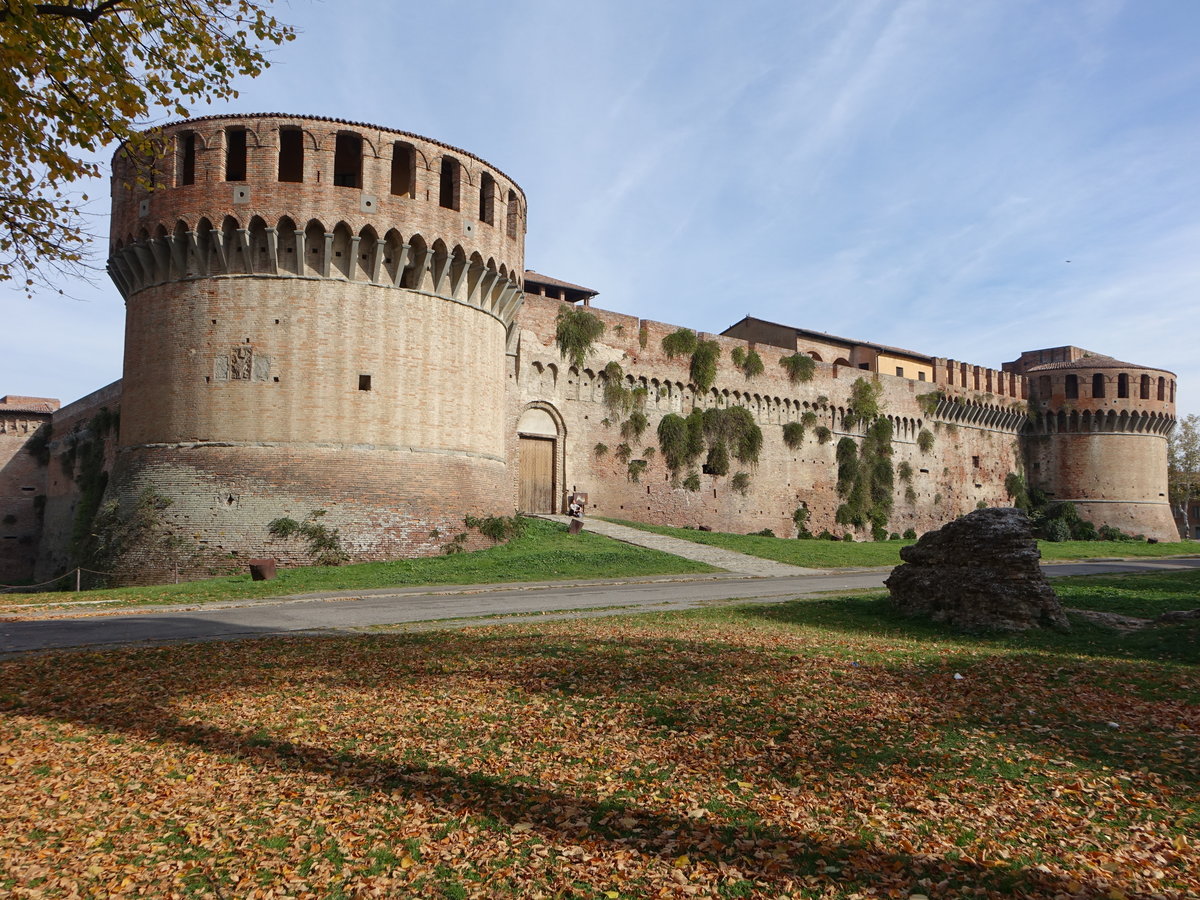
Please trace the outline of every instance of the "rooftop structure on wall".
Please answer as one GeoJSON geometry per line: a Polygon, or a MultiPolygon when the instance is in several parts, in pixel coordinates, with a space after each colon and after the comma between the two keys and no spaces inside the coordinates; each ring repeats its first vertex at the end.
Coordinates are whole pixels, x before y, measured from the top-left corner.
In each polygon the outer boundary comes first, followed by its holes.
{"type": "Polygon", "coordinates": [[[719,335],[701,335],[713,384],[698,386],[689,358],[663,349],[678,327],[598,309],[595,290],[524,268],[525,196],[516,182],[477,155],[409,132],[319,117],[264,114],[206,117],[163,127],[164,157],[151,161],[115,155],[109,271],[127,306],[124,378],[58,411],[56,401],[12,397],[0,405],[0,498],[7,506],[2,580],[55,575],[81,551],[71,536],[88,533],[99,495],[129,506],[148,491],[169,501],[160,524],[178,539],[130,560],[145,575],[205,573],[256,555],[303,562],[305,550],[270,536],[268,522],[323,510],[355,560],[439,553],[462,532],[463,516],[559,511],[569,491],[587,491],[593,510],[650,521],[792,535],[797,527],[866,536],[932,528],[978,505],[1008,505],[1007,476],[1022,471],[1049,493],[1076,502],[1096,521],[1162,538],[1173,534],[1165,493],[1165,435],[1174,419],[1174,377],[1166,370],[1130,365],[1071,347],[1029,352],[997,369],[746,317],[719,335]],[[886,433],[888,450],[869,516],[856,506],[843,461],[886,433]],[[587,307],[605,329],[579,368],[561,357],[555,343],[560,311],[587,307]],[[689,417],[708,443],[699,456],[681,457],[658,436],[689,417]],[[858,415],[862,382],[877,385],[880,429],[858,415]],[[737,425],[747,442],[726,446],[722,434],[737,425]],[[811,357],[809,366],[785,368],[781,356],[811,357]]]}

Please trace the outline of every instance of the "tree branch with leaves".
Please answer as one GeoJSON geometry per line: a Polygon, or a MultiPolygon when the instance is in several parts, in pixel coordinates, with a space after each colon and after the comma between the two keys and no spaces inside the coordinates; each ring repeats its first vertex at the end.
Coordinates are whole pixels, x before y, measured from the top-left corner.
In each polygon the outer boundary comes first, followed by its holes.
{"type": "Polygon", "coordinates": [[[263,48],[293,39],[295,33],[267,11],[273,0],[108,0],[97,2],[36,3],[25,0],[0,0],[0,195],[0,281],[22,280],[27,294],[55,273],[79,274],[86,261],[86,245],[91,236],[83,207],[88,197],[71,197],[72,183],[102,174],[94,155],[113,142],[125,142],[132,156],[151,159],[161,151],[152,127],[154,117],[187,117],[192,105],[236,98],[235,79],[258,75],[269,64],[263,48]]]}

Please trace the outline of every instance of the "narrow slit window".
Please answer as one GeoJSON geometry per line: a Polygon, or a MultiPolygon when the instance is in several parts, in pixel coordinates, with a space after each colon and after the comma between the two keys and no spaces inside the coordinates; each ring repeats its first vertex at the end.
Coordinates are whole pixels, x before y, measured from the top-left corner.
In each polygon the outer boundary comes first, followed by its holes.
{"type": "Polygon", "coordinates": [[[415,148],[407,142],[398,141],[394,143],[391,167],[391,195],[412,198],[415,194],[414,176],[415,172],[415,148]]]}
{"type": "Polygon", "coordinates": [[[226,153],[225,180],[231,182],[238,182],[245,181],[247,176],[247,133],[246,129],[239,128],[226,130],[226,153]]]}
{"type": "Polygon", "coordinates": [[[278,181],[282,182],[299,183],[303,182],[304,157],[303,132],[297,128],[286,128],[279,131],[279,156],[278,181]]]}
{"type": "Polygon", "coordinates": [[[188,132],[180,136],[179,153],[179,185],[190,185],[195,183],[196,146],[196,136],[194,132],[188,132]]]}
{"type": "Polygon", "coordinates": [[[460,210],[460,165],[454,157],[444,156],[441,164],[439,194],[439,205],[444,208],[460,210]]]}
{"type": "Polygon", "coordinates": [[[480,221],[490,225],[494,224],[495,181],[491,175],[485,172],[481,178],[479,197],[479,217],[480,221]]]}
{"type": "Polygon", "coordinates": [[[372,391],[372,376],[368,374],[360,374],[358,380],[358,387],[359,391],[372,391]]]}
{"type": "Polygon", "coordinates": [[[336,136],[334,159],[334,186],[357,188],[362,188],[362,138],[356,134],[346,133],[340,133],[336,136]]]}

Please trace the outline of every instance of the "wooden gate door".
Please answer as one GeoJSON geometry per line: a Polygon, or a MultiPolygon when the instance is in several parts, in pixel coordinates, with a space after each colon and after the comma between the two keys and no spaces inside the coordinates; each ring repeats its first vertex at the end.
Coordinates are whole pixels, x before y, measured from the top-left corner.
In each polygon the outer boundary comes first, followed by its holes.
{"type": "Polygon", "coordinates": [[[520,466],[520,482],[519,499],[521,512],[530,513],[552,513],[556,511],[554,507],[554,460],[555,440],[551,438],[538,438],[521,436],[519,440],[520,466]]]}

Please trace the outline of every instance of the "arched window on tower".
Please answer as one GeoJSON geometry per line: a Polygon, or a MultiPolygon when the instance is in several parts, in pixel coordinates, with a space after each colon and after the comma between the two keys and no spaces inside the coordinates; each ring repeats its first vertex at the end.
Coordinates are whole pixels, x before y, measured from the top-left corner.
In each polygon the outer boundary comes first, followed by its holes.
{"type": "Polygon", "coordinates": [[[291,127],[280,128],[279,142],[278,181],[283,182],[299,183],[303,182],[304,157],[303,134],[301,128],[291,127]]]}
{"type": "Polygon", "coordinates": [[[1049,375],[1040,375],[1038,382],[1038,399],[1047,400],[1051,397],[1051,380],[1049,375]]]}
{"type": "Polygon", "coordinates": [[[231,182],[245,181],[247,174],[247,130],[243,128],[230,128],[225,130],[226,151],[225,180],[231,182]]]}
{"type": "Polygon", "coordinates": [[[489,173],[484,172],[481,177],[479,196],[479,220],[490,225],[494,224],[495,180],[489,173]]]}
{"type": "Polygon", "coordinates": [[[1160,401],[1165,401],[1166,397],[1165,388],[1165,384],[1166,380],[1161,375],[1158,379],[1157,390],[1157,399],[1160,401]]]}
{"type": "Polygon", "coordinates": [[[456,158],[449,156],[443,156],[441,165],[439,193],[439,205],[444,208],[460,210],[460,191],[461,167],[456,158]]]}
{"type": "Polygon", "coordinates": [[[1129,398],[1129,376],[1125,373],[1120,373],[1118,376],[1118,398],[1129,398]]]}
{"type": "Polygon", "coordinates": [[[195,184],[196,148],[196,133],[189,131],[177,136],[177,186],[195,184]]]}
{"type": "Polygon", "coordinates": [[[1150,384],[1151,380],[1149,375],[1143,374],[1140,379],[1140,399],[1145,400],[1150,399],[1150,384]]]}
{"type": "Polygon", "coordinates": [[[391,184],[390,191],[392,195],[410,198],[415,197],[415,148],[411,144],[401,141],[396,141],[393,145],[393,153],[391,165],[391,184]]]}
{"type": "Polygon", "coordinates": [[[1105,398],[1105,380],[1103,374],[1099,373],[1094,373],[1092,380],[1092,398],[1105,398]]]}
{"type": "Polygon", "coordinates": [[[333,181],[335,186],[362,188],[362,138],[356,134],[343,132],[337,134],[335,144],[333,181]]]}
{"type": "Polygon", "coordinates": [[[1078,381],[1077,375],[1073,374],[1067,374],[1065,378],[1065,399],[1078,399],[1079,394],[1078,381]]]}

